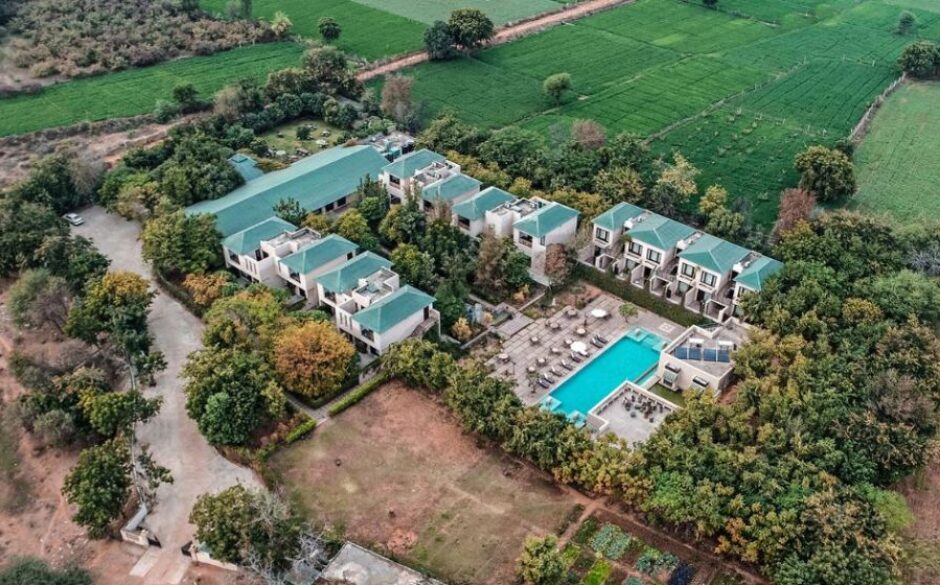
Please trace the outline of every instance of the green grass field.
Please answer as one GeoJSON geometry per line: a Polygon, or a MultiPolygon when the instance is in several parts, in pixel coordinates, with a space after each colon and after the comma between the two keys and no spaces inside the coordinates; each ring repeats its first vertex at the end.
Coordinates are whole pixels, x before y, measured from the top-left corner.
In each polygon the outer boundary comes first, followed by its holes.
{"type": "Polygon", "coordinates": [[[775,218],[779,190],[795,183],[792,158],[809,144],[832,144],[846,136],[870,103],[899,74],[894,62],[903,47],[916,38],[893,33],[900,10],[911,9],[918,18],[917,37],[932,38],[940,34],[940,11],[927,10],[922,0],[786,0],[722,0],[717,11],[677,0],[639,0],[636,4],[601,13],[455,62],[425,64],[405,73],[415,77],[414,96],[425,101],[431,114],[450,110],[472,123],[489,128],[515,124],[541,131],[579,119],[593,118],[613,132],[626,131],[654,137],[653,148],[664,156],[679,148],[702,170],[702,183],[720,183],[750,203],[753,217],[766,226],[775,218]],[[558,107],[542,95],[541,83],[548,75],[564,71],[571,73],[574,92],[558,107]]]}
{"type": "Polygon", "coordinates": [[[940,117],[937,113],[940,102],[940,83],[930,83],[914,83],[903,86],[890,97],[876,115],[869,132],[857,149],[855,155],[858,175],[859,189],[852,203],[862,210],[888,214],[898,220],[907,221],[921,218],[940,219],[940,198],[937,194],[940,181],[940,117]]]}
{"type": "Polygon", "coordinates": [[[304,48],[291,42],[248,46],[206,57],[191,57],[145,68],[135,69],[54,85],[37,94],[0,99],[0,136],[23,133],[82,122],[137,115],[153,111],[157,99],[171,99],[171,91],[178,83],[191,82],[196,86],[202,96],[207,97],[233,81],[244,78],[264,79],[271,70],[298,65],[304,48]]]}

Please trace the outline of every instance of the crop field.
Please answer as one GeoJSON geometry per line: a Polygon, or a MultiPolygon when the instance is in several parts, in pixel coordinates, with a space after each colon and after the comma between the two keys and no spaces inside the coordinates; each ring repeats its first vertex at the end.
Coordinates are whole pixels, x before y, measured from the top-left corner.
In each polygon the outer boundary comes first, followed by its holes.
{"type": "Polygon", "coordinates": [[[37,94],[0,99],[0,136],[23,133],[82,122],[137,115],[153,111],[156,99],[171,99],[172,89],[179,83],[192,82],[203,97],[207,97],[233,81],[244,78],[264,79],[271,70],[297,65],[304,50],[302,46],[292,43],[276,43],[247,46],[205,57],[191,57],[145,68],[135,69],[67,82],[49,87],[37,94]]]}
{"type": "Polygon", "coordinates": [[[873,99],[899,75],[895,62],[903,47],[917,37],[932,38],[940,35],[940,6],[919,0],[722,0],[717,11],[677,0],[638,0],[635,4],[616,8],[458,61],[421,65],[405,73],[415,77],[414,96],[426,103],[428,112],[453,111],[469,122],[488,128],[517,124],[540,131],[579,119],[593,118],[613,132],[631,132],[651,137],[655,151],[667,155],[678,148],[702,170],[702,183],[720,182],[736,196],[748,200],[754,220],[768,226],[775,218],[778,192],[794,182],[793,156],[810,144],[832,144],[846,136],[873,99]],[[570,72],[574,88],[559,106],[542,95],[541,84],[548,74],[570,72]],[[906,8],[916,13],[917,31],[905,37],[894,33],[899,13],[906,8]]]}
{"type": "MultiPolygon", "coordinates": [[[[321,17],[332,17],[342,26],[342,34],[334,44],[345,51],[372,60],[421,49],[425,29],[436,20],[446,21],[451,11],[458,8],[479,8],[498,25],[520,20],[542,13],[560,9],[560,4],[552,0],[254,0],[253,15],[269,21],[278,10],[286,13],[293,23],[292,32],[307,38],[319,39],[318,24],[321,17]]],[[[228,0],[200,0],[204,10],[220,15],[225,13],[228,0]]]]}
{"type": "Polygon", "coordinates": [[[892,95],[877,113],[867,135],[857,149],[855,155],[858,173],[859,190],[853,202],[862,210],[889,214],[901,222],[921,218],[940,219],[940,119],[937,112],[940,101],[940,83],[912,83],[902,87],[892,95]]]}

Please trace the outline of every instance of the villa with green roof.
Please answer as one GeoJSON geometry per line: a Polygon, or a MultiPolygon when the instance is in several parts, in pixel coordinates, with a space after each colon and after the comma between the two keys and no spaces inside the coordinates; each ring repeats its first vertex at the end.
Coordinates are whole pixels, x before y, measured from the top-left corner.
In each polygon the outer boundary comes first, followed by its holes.
{"type": "Polygon", "coordinates": [[[318,297],[321,306],[333,315],[338,328],[352,339],[361,352],[379,356],[392,344],[412,336],[421,336],[433,327],[439,327],[440,315],[433,307],[433,297],[409,286],[401,286],[399,276],[391,270],[391,262],[371,252],[366,252],[317,277],[318,297]]]}
{"type": "Polygon", "coordinates": [[[297,232],[296,226],[277,217],[270,217],[226,237],[222,241],[223,254],[226,266],[251,282],[257,282],[266,284],[270,286],[279,286],[280,284],[274,256],[263,247],[264,242],[275,239],[280,236],[297,232]]]}
{"type": "Polygon", "coordinates": [[[319,305],[318,290],[316,278],[320,275],[328,272],[353,258],[357,250],[357,245],[335,234],[330,235],[297,245],[291,242],[293,251],[277,259],[278,273],[293,293],[307,299],[308,304],[319,305]]]}
{"type": "Polygon", "coordinates": [[[285,169],[267,173],[251,180],[221,198],[200,202],[187,208],[187,214],[212,213],[216,218],[216,225],[224,238],[233,235],[274,216],[273,208],[281,200],[289,197],[295,199],[307,211],[324,213],[340,211],[352,202],[351,198],[362,180],[367,176],[377,178],[388,162],[376,149],[368,145],[346,147],[335,147],[297,161],[285,169]]]}
{"type": "Polygon", "coordinates": [[[515,196],[501,189],[494,187],[490,187],[453,206],[451,211],[454,225],[471,237],[477,237],[484,231],[486,224],[486,213],[516,200],[515,196]]]}
{"type": "Polygon", "coordinates": [[[423,211],[429,212],[438,204],[445,204],[451,207],[479,193],[481,182],[461,173],[460,166],[448,160],[442,155],[426,149],[421,149],[402,156],[383,167],[380,180],[387,191],[392,204],[402,203],[409,194],[420,197],[423,211]]]}
{"type": "Polygon", "coordinates": [[[621,202],[598,216],[592,222],[593,226],[592,235],[593,242],[592,255],[592,260],[595,267],[601,270],[605,270],[620,259],[625,242],[622,237],[624,232],[626,222],[643,214],[645,210],[629,203],[621,202]]]}
{"type": "Polygon", "coordinates": [[[740,271],[743,262],[752,254],[750,250],[706,233],[700,233],[679,254],[679,264],[678,277],[674,285],[676,298],[681,297],[684,305],[692,310],[716,317],[730,316],[734,288],[730,286],[733,273],[740,271]]]}

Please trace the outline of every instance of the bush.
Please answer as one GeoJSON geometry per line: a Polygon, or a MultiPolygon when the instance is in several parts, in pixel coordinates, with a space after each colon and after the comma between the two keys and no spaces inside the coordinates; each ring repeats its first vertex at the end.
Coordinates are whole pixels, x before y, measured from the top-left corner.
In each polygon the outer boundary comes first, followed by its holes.
{"type": "Polygon", "coordinates": [[[294,427],[286,436],[284,440],[284,445],[289,445],[303,438],[313,431],[317,424],[317,420],[310,417],[309,419],[294,427]]]}
{"type": "Polygon", "coordinates": [[[619,527],[606,522],[591,540],[590,546],[595,552],[599,553],[612,560],[619,560],[637,542],[632,536],[625,534],[619,527]]]}
{"type": "Polygon", "coordinates": [[[335,416],[359,402],[388,381],[388,375],[383,372],[378,374],[373,378],[350,391],[329,407],[328,412],[329,416],[335,416]]]}
{"type": "Polygon", "coordinates": [[[680,563],[678,567],[673,571],[666,585],[689,585],[692,581],[696,573],[696,569],[694,566],[684,563],[680,563]]]}
{"type": "Polygon", "coordinates": [[[62,570],[51,569],[45,561],[38,559],[24,558],[15,560],[0,570],[0,585],[92,585],[91,576],[86,572],[77,568],[69,568],[62,570]]]}
{"type": "Polygon", "coordinates": [[[585,545],[592,539],[599,529],[599,522],[595,517],[591,517],[584,521],[574,536],[573,541],[578,544],[585,545]]]}
{"type": "Polygon", "coordinates": [[[180,105],[166,100],[162,100],[157,100],[154,110],[154,116],[157,121],[161,123],[166,123],[177,117],[180,113],[180,105]]]}

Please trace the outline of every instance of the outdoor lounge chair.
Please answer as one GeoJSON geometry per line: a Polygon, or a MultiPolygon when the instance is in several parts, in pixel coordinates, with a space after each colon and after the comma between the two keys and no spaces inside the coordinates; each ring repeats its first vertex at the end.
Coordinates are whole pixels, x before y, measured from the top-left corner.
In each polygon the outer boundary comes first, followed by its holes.
{"type": "Polygon", "coordinates": [[[566,369],[567,370],[571,371],[575,368],[565,360],[562,360],[560,363],[562,367],[566,369]]]}
{"type": "Polygon", "coordinates": [[[548,389],[551,387],[551,384],[543,378],[539,378],[538,381],[539,386],[543,388],[548,389]]]}
{"type": "Polygon", "coordinates": [[[575,352],[573,350],[570,355],[571,359],[579,363],[583,361],[583,358],[575,352]]]}
{"type": "Polygon", "coordinates": [[[609,340],[604,337],[600,335],[596,335],[595,338],[605,345],[609,343],[609,340]]]}
{"type": "Polygon", "coordinates": [[[555,366],[551,366],[549,370],[551,374],[558,378],[560,378],[564,377],[564,373],[558,370],[555,366]]]}
{"type": "Polygon", "coordinates": [[[599,348],[603,348],[605,343],[601,342],[596,336],[592,338],[591,343],[595,346],[599,348]]]}
{"type": "Polygon", "coordinates": [[[556,381],[556,380],[549,375],[545,373],[543,373],[540,377],[545,380],[552,384],[556,381]]]}

